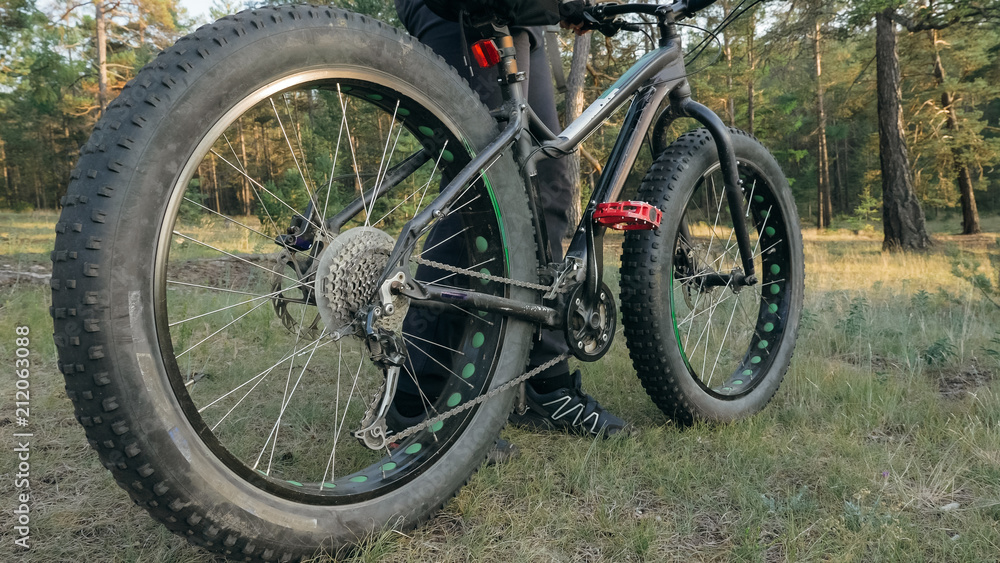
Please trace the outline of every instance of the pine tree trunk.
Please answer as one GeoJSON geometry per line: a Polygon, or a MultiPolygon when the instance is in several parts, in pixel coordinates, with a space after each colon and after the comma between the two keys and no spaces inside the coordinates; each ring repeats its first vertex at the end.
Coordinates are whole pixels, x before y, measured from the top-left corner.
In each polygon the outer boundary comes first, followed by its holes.
{"type": "Polygon", "coordinates": [[[818,126],[817,130],[818,144],[818,196],[817,227],[821,229],[828,228],[832,222],[831,201],[831,192],[829,168],[829,161],[826,132],[827,120],[824,101],[824,90],[822,80],[821,39],[821,25],[818,19],[815,23],[814,48],[815,58],[815,73],[817,92],[817,106],[818,126]]]}
{"type": "Polygon", "coordinates": [[[215,201],[216,211],[221,214],[223,213],[220,200],[220,190],[217,173],[217,161],[215,155],[211,153],[210,158],[210,163],[212,187],[215,201]]]}
{"type": "MultiPolygon", "coordinates": [[[[955,168],[960,194],[960,198],[963,216],[962,233],[966,235],[980,233],[981,231],[971,175],[967,166],[962,163],[961,152],[956,146],[952,151],[955,163],[955,168]]],[[[947,127],[952,133],[952,138],[956,138],[959,126],[953,97],[949,91],[943,91],[941,95],[941,103],[947,118],[946,123],[947,127]]],[[[943,85],[945,80],[945,73],[938,49],[937,30],[931,30],[931,37],[934,56],[934,73],[939,85],[943,85]]]]}
{"type": "Polygon", "coordinates": [[[879,142],[883,197],[883,221],[884,235],[883,248],[889,251],[926,249],[932,244],[926,231],[924,214],[914,193],[912,175],[909,165],[908,152],[903,135],[900,76],[892,8],[876,14],[877,105],[879,124],[879,142]]]}
{"type": "MultiPolygon", "coordinates": [[[[252,195],[250,183],[245,175],[241,175],[240,179],[242,187],[241,199],[243,215],[249,217],[252,211],[251,209],[252,195]]],[[[237,120],[238,133],[240,146],[241,156],[240,165],[245,171],[248,163],[244,131],[242,124],[242,118],[237,120]]]]}
{"type": "MultiPolygon", "coordinates": [[[[9,175],[8,174],[8,165],[5,150],[5,142],[0,138],[0,168],[2,170],[5,192],[9,198],[12,198],[13,193],[9,175]]],[[[8,200],[12,202],[12,199],[8,200]]]]}
{"type": "Polygon", "coordinates": [[[95,14],[96,39],[97,47],[98,84],[99,88],[98,95],[98,100],[100,108],[100,114],[103,114],[109,102],[108,80],[107,69],[107,41],[105,9],[103,0],[94,0],[95,14]]]}

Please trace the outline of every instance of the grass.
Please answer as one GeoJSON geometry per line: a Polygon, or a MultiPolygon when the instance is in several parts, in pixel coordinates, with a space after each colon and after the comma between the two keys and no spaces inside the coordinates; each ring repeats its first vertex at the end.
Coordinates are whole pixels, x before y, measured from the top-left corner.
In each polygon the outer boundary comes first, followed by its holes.
{"type": "MultiPolygon", "coordinates": [[[[806,231],[807,291],[803,328],[793,365],[775,399],[761,414],[739,424],[680,428],[670,424],[647,398],[633,372],[622,338],[603,361],[583,366],[585,389],[636,425],[637,435],[599,442],[558,434],[505,429],[504,436],[518,445],[522,455],[502,465],[482,468],[445,508],[421,528],[403,533],[387,532],[370,539],[356,556],[357,561],[992,561],[1000,551],[1000,361],[1000,312],[966,282],[951,275],[950,256],[964,252],[986,263],[986,245],[949,236],[928,254],[886,254],[876,234],[806,231]]],[[[31,327],[31,488],[31,552],[15,551],[11,526],[0,527],[0,561],[205,561],[207,556],[157,524],[119,489],[88,446],[56,370],[46,287],[20,285],[0,287],[0,362],[13,366],[14,325],[31,327]]],[[[45,259],[55,215],[0,215],[4,262],[39,263],[45,259]]],[[[0,498],[9,514],[15,500],[13,452],[0,453],[0,498]]],[[[10,444],[14,431],[13,376],[7,375],[0,405],[0,420],[10,444]]]]}

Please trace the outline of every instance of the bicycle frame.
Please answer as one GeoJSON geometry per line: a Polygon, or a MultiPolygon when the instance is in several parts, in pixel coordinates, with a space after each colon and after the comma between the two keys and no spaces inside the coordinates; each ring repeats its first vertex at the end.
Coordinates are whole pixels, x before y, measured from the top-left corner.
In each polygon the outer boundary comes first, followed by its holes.
{"type": "MultiPolygon", "coordinates": [[[[728,131],[720,118],[705,106],[692,100],[679,37],[671,13],[659,5],[621,5],[616,12],[648,8],[647,12],[659,16],[660,46],[642,57],[560,134],[552,133],[531,110],[521,87],[510,36],[505,27],[497,27],[496,38],[506,54],[500,63],[501,89],[505,102],[497,115],[507,123],[499,135],[440,191],[440,195],[405,226],[389,259],[390,268],[379,282],[379,286],[401,269],[405,270],[406,259],[419,238],[430,226],[434,219],[447,215],[449,208],[471,182],[477,181],[503,152],[512,148],[529,192],[531,212],[539,228],[536,234],[540,265],[552,263],[538,203],[538,191],[532,182],[537,161],[548,153],[568,154],[573,151],[610,117],[631,100],[630,106],[599,183],[582,215],[562,266],[562,271],[585,264],[586,296],[594,296],[601,290],[603,269],[602,238],[606,228],[595,225],[592,216],[599,203],[617,201],[646,136],[662,103],[669,95],[670,105],[659,116],[656,129],[661,130],[676,117],[693,117],[709,130],[717,145],[738,247],[745,272],[736,282],[746,285],[757,283],[737,172],[736,158],[728,131]]],[[[481,310],[498,312],[550,327],[561,327],[562,313],[559,309],[476,292],[422,287],[420,299],[471,306],[481,310]]]]}

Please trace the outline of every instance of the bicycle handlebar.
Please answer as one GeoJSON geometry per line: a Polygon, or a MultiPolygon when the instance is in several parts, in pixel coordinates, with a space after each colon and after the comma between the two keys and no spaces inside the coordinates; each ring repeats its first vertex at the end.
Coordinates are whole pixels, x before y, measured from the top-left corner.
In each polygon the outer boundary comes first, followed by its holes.
{"type": "Polygon", "coordinates": [[[595,29],[608,36],[614,35],[618,30],[633,31],[642,31],[642,25],[617,20],[615,16],[627,14],[643,14],[663,17],[672,12],[681,17],[688,17],[718,1],[716,0],[677,0],[672,5],[648,4],[623,4],[601,3],[587,9],[588,14],[592,20],[584,28],[589,29],[595,29]]]}
{"type": "Polygon", "coordinates": [[[718,0],[687,0],[685,3],[687,8],[682,11],[687,14],[692,15],[697,12],[703,9],[716,2],[718,0]]]}

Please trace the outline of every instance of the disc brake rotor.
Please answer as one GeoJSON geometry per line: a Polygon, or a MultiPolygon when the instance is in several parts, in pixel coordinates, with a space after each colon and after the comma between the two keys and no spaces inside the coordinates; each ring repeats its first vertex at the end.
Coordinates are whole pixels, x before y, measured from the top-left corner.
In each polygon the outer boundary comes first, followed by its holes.
{"type": "Polygon", "coordinates": [[[300,263],[293,254],[286,250],[279,253],[275,266],[270,278],[273,309],[285,328],[293,334],[297,334],[304,339],[316,339],[319,335],[320,315],[313,311],[308,310],[312,297],[314,284],[302,283],[295,285],[290,279],[306,280],[314,273],[300,263]],[[308,309],[297,312],[293,310],[295,304],[308,309]],[[282,272],[292,272],[289,276],[283,275],[282,272]]]}

